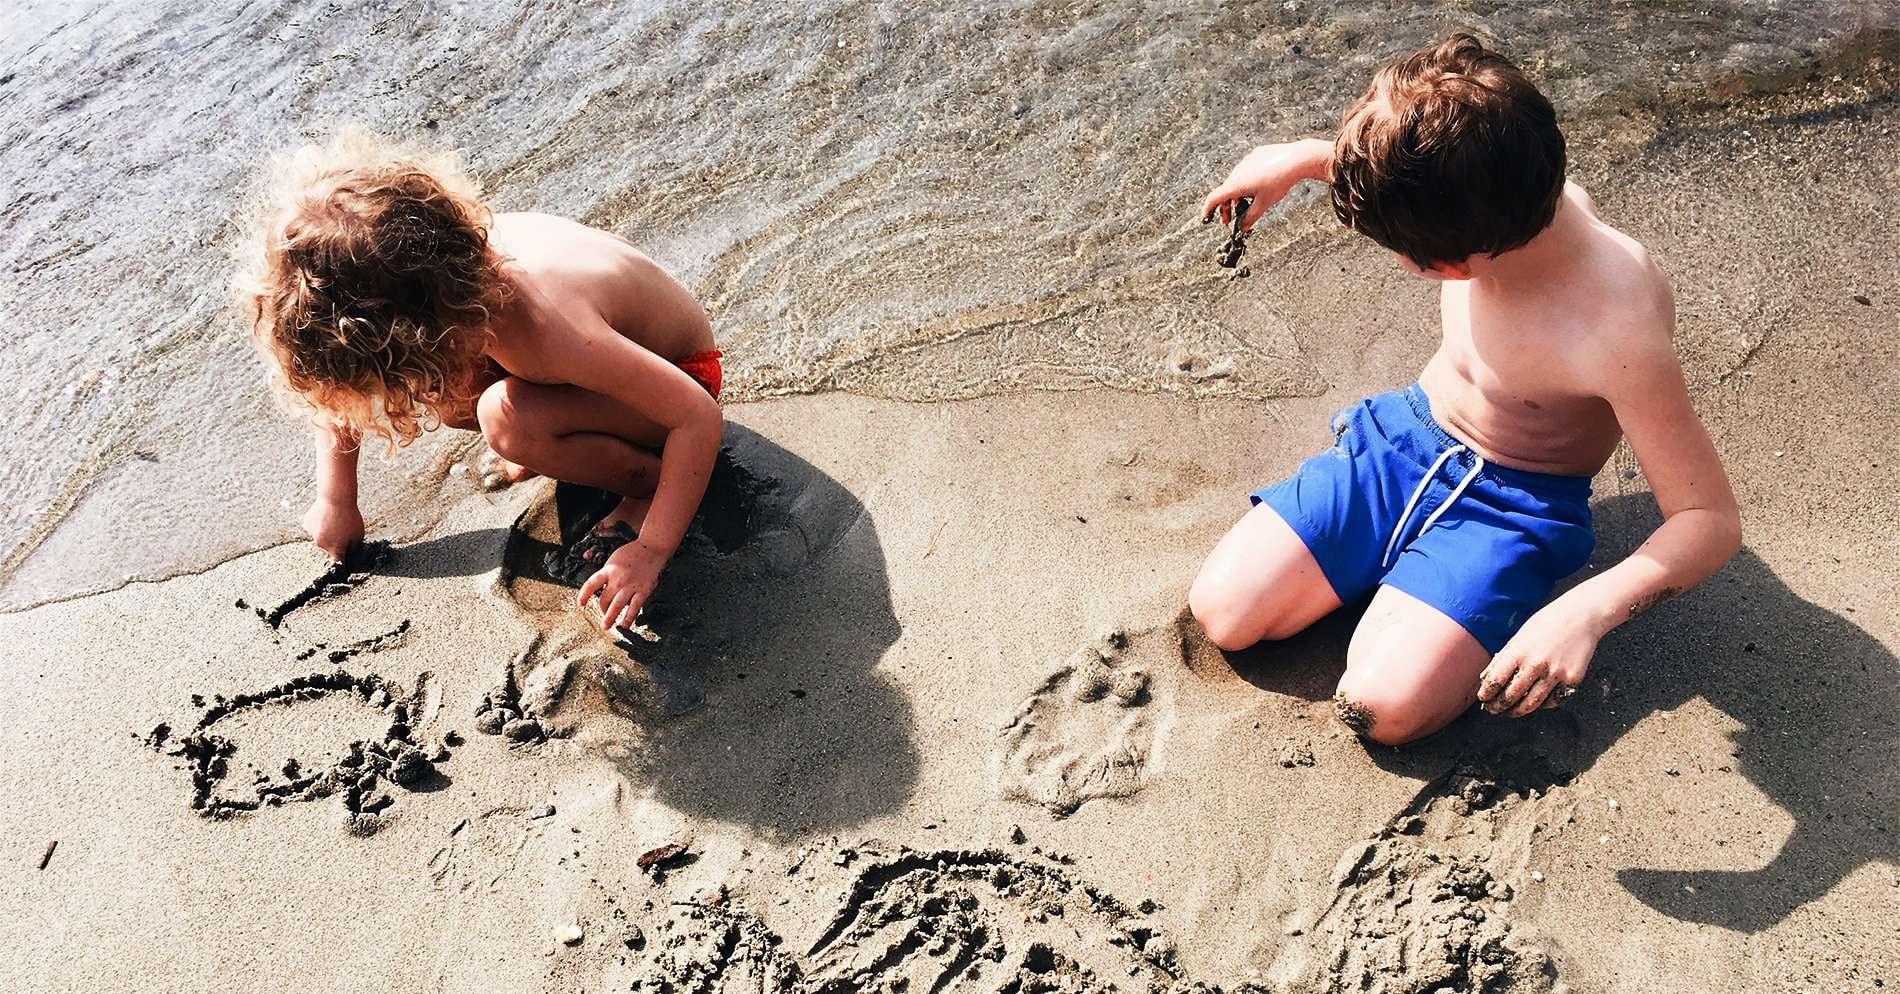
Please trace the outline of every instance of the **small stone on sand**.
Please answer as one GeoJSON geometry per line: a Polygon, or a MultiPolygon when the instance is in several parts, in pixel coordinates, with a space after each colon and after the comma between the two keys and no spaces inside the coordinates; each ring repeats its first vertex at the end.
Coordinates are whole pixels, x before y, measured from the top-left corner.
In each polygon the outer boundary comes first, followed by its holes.
{"type": "Polygon", "coordinates": [[[580,943],[584,936],[584,930],[577,924],[570,924],[562,928],[557,934],[559,941],[565,945],[572,946],[580,943]]]}

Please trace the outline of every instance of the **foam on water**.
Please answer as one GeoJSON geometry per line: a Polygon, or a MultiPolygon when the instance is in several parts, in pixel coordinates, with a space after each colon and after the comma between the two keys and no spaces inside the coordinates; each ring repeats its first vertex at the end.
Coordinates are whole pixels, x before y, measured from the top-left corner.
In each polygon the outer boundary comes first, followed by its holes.
{"type": "MultiPolygon", "coordinates": [[[[240,199],[263,156],[344,121],[465,148],[502,208],[560,212],[621,232],[677,273],[713,310],[735,400],[835,388],[926,401],[1021,389],[1115,388],[1264,398],[1319,392],[1328,378],[1304,356],[1295,320],[1208,262],[1218,237],[1191,219],[1200,194],[1251,143],[1324,131],[1380,61],[1461,27],[1489,34],[1534,72],[1565,114],[1798,72],[1875,29],[1900,26],[1890,5],[1811,1],[1469,4],[1442,11],[1390,0],[1338,4],[1004,3],[925,5],[834,0],[718,8],[670,2],[507,9],[492,4],[10,5],[0,23],[0,302],[9,321],[0,366],[16,397],[0,442],[0,603],[17,604],[209,563],[293,535],[310,490],[308,444],[297,422],[277,411],[226,297],[229,244],[240,199]]],[[[446,472],[471,437],[444,431],[364,474],[364,508],[382,533],[418,529],[475,486],[446,472]]],[[[1309,196],[1248,255],[1255,268],[1346,243],[1309,196]]]]}

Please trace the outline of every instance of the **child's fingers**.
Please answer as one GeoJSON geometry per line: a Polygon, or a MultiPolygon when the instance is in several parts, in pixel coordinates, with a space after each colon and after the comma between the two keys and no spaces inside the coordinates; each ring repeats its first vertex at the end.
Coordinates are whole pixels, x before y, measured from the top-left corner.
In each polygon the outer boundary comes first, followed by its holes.
{"type": "Polygon", "coordinates": [[[1481,675],[1477,696],[1479,701],[1488,704],[1501,693],[1508,684],[1517,666],[1515,658],[1500,654],[1481,675]]]}
{"type": "Polygon", "coordinates": [[[1204,223],[1209,222],[1218,214],[1223,224],[1231,224],[1232,213],[1232,204],[1238,193],[1228,184],[1223,184],[1209,194],[1204,202],[1202,219],[1204,223]]]}
{"type": "Polygon", "coordinates": [[[1264,215],[1270,206],[1267,202],[1265,197],[1254,197],[1251,202],[1243,218],[1241,229],[1245,231],[1251,231],[1255,225],[1264,215]]]}
{"type": "Polygon", "coordinates": [[[1548,675],[1537,681],[1525,695],[1522,701],[1509,713],[1512,718],[1523,717],[1539,709],[1547,698],[1555,685],[1555,680],[1548,675]]]}
{"type": "Polygon", "coordinates": [[[584,607],[607,582],[607,573],[603,570],[596,570],[583,584],[578,592],[577,605],[584,607]]]}
{"type": "Polygon", "coordinates": [[[604,610],[603,630],[610,630],[618,625],[621,615],[632,598],[631,591],[623,589],[614,595],[611,601],[604,610]]]}
{"type": "Polygon", "coordinates": [[[1545,667],[1538,664],[1518,665],[1509,683],[1492,703],[1492,713],[1503,714],[1513,712],[1538,681],[1546,677],[1545,667]]]}
{"type": "Polygon", "coordinates": [[[1202,219],[1204,223],[1211,221],[1218,207],[1223,201],[1226,189],[1224,185],[1214,189],[1204,199],[1202,210],[1202,219]]]}

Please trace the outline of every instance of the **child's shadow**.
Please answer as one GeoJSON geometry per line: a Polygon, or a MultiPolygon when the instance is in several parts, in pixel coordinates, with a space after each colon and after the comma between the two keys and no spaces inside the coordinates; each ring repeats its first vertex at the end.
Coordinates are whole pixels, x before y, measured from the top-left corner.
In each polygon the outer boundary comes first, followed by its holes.
{"type": "Polygon", "coordinates": [[[679,810],[784,836],[842,828],[902,807],[914,784],[919,763],[907,699],[877,667],[899,634],[877,529],[862,503],[836,480],[748,428],[727,426],[720,461],[692,529],[640,618],[659,638],[615,648],[573,608],[574,591],[551,581],[544,562],[613,505],[601,493],[561,484],[550,503],[532,507],[510,537],[504,586],[516,603],[541,619],[553,650],[620,660],[593,672],[616,719],[603,725],[602,748],[633,780],[650,784],[659,798],[679,810]],[[559,539],[546,527],[526,526],[536,516],[559,518],[559,539]]]}
{"type": "MultiPolygon", "coordinates": [[[[1624,625],[1603,641],[1582,690],[1568,707],[1512,721],[1473,710],[1437,736],[1402,750],[1369,747],[1380,766],[1429,780],[1466,760],[1523,744],[1545,754],[1559,773],[1587,771],[1623,735],[1655,712],[1675,710],[1700,696],[1735,720],[1732,755],[1705,756],[1707,767],[1733,767],[1794,821],[1794,829],[1768,864],[1750,869],[1621,869],[1617,878],[1637,899],[1670,917],[1754,933],[1774,926],[1802,905],[1822,896],[1866,863],[1900,858],[1893,821],[1900,804],[1900,663],[1888,648],[1849,619],[1797,596],[1752,550],[1746,548],[1703,586],[1624,625]]],[[[1330,696],[1359,610],[1348,608],[1297,639],[1230,657],[1238,673],[1259,687],[1316,700],[1330,696]]],[[[1629,555],[1661,522],[1651,495],[1635,494],[1603,500],[1595,508],[1600,543],[1592,565],[1601,570],[1629,555]]],[[[1711,841],[1737,842],[1754,836],[1750,825],[1716,821],[1707,826],[1711,841]]]]}

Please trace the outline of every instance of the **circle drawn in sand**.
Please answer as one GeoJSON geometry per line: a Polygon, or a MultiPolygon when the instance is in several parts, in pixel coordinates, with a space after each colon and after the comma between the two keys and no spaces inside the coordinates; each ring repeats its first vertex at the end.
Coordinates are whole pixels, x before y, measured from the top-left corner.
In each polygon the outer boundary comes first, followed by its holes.
{"type": "Polygon", "coordinates": [[[388,785],[398,786],[409,792],[438,789],[447,782],[435,765],[449,757],[445,745],[419,745],[411,724],[420,720],[434,690],[429,672],[422,673],[412,693],[374,674],[358,675],[339,669],[296,677],[260,691],[213,698],[189,732],[175,737],[169,724],[159,724],[142,741],[154,751],[183,758],[192,776],[191,808],[204,817],[218,820],[291,802],[340,796],[347,828],[357,835],[373,834],[392,813],[395,798],[388,785]],[[214,729],[232,716],[279,711],[312,701],[349,699],[388,716],[388,724],[379,737],[348,742],[339,758],[320,770],[293,756],[274,772],[257,769],[248,785],[233,784],[239,744],[214,729]]]}

